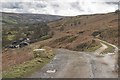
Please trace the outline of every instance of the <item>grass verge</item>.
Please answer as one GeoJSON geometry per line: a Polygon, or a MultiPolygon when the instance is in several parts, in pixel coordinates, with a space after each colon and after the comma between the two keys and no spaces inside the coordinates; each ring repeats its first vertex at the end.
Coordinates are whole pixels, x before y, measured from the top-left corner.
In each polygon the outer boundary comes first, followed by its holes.
{"type": "Polygon", "coordinates": [[[55,55],[51,55],[48,59],[48,57],[44,58],[36,58],[32,60],[26,62],[22,64],[12,67],[8,70],[2,73],[2,77],[5,78],[21,78],[27,76],[41,68],[51,60],[54,56],[55,55]]]}
{"type": "Polygon", "coordinates": [[[100,43],[99,45],[92,47],[87,48],[83,51],[92,52],[98,49],[102,46],[100,43]]]}
{"type": "Polygon", "coordinates": [[[115,49],[114,47],[104,42],[101,42],[107,46],[109,47],[105,49],[101,54],[113,53],[115,49]]]}

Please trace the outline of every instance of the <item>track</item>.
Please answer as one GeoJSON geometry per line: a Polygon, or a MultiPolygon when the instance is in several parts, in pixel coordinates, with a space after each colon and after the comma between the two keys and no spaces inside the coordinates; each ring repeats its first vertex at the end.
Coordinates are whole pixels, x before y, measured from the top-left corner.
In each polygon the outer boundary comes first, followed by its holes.
{"type": "Polygon", "coordinates": [[[115,72],[115,67],[117,64],[117,60],[116,55],[117,57],[117,51],[119,49],[115,46],[106,42],[108,44],[114,47],[115,48],[115,52],[111,54],[100,55],[100,53],[106,49],[107,48],[108,48],[106,44],[101,43],[102,45],[103,46],[94,52],[82,52],[72,51],[64,49],[55,49],[56,56],[54,58],[50,63],[45,66],[40,70],[34,73],[30,76],[28,77],[31,78],[117,78],[118,76],[117,72],[115,72]]]}

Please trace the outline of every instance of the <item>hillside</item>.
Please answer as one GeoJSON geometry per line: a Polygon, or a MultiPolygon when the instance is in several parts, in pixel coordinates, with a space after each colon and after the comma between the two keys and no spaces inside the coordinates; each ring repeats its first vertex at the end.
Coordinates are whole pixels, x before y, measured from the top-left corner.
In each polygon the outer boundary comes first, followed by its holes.
{"type": "MultiPolygon", "coordinates": [[[[99,38],[107,41],[114,44],[119,45],[117,44],[118,42],[118,14],[116,12],[105,14],[82,15],[73,17],[65,17],[63,18],[59,16],[42,15],[34,14],[21,14],[3,13],[3,21],[2,19],[3,25],[3,31],[6,31],[2,33],[8,36],[6,32],[9,30],[14,31],[10,33],[13,33],[14,35],[15,31],[13,30],[18,30],[18,28],[21,33],[21,31],[23,32],[21,37],[26,37],[24,36],[23,35],[30,34],[30,36],[33,36],[32,33],[32,31],[33,31],[41,26],[44,30],[40,31],[41,33],[40,32],[39,34],[39,29],[37,35],[33,35],[35,36],[34,37],[38,38],[40,37],[35,37],[39,35],[38,34],[42,36],[41,34],[44,33],[52,34],[51,33],[52,31],[53,38],[51,42],[49,43],[51,47],[56,47],[71,48],[69,49],[73,48],[76,50],[75,48],[81,44],[87,42],[92,41],[92,38],[96,37],[100,37],[99,38]],[[44,20],[47,27],[42,27],[41,25],[41,22],[42,24],[44,20]],[[60,42],[59,39],[55,40],[53,39],[56,38],[59,36],[60,38],[60,42]],[[20,27],[25,27],[20,29],[22,30],[19,29],[20,27]],[[11,23],[11,28],[9,27],[10,25],[11,23]],[[63,40],[61,39],[63,36],[63,40]],[[14,25],[17,24],[19,25],[14,25]],[[36,29],[35,27],[36,25],[36,29]],[[17,28],[15,28],[16,26],[17,28]],[[25,32],[27,33],[24,33],[25,32]]],[[[37,41],[39,41],[38,39],[37,41]]],[[[44,34],[43,35],[44,37],[44,34]]]]}
{"type": "Polygon", "coordinates": [[[88,47],[88,44],[89,46],[91,42],[92,44],[93,39],[96,37],[109,42],[113,44],[118,45],[118,14],[113,12],[114,13],[102,14],[85,15],[84,15],[66,18],[61,19],[61,20],[50,23],[49,24],[49,25],[51,29],[52,30],[53,30],[55,34],[54,37],[57,37],[58,35],[65,36],[62,39],[60,38],[56,40],[51,41],[50,46],[56,47],[60,47],[76,50],[78,46],[79,47],[81,48],[83,44],[84,47],[88,47]]]}

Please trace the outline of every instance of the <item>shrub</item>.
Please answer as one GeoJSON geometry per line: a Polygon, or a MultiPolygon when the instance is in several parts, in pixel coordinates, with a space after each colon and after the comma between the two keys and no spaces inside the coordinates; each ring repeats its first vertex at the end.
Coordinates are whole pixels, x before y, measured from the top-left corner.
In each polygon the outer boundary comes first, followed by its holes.
{"type": "Polygon", "coordinates": [[[94,31],[92,34],[92,36],[96,37],[98,35],[102,33],[99,31],[94,31]]]}

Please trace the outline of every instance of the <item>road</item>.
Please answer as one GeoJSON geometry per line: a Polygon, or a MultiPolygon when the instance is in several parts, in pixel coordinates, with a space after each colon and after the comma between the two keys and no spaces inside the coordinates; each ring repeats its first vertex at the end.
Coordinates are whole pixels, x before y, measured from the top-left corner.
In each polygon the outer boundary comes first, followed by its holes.
{"type": "Polygon", "coordinates": [[[45,66],[40,70],[39,70],[31,75],[31,76],[28,77],[31,78],[118,78],[118,75],[116,71],[115,70],[117,64],[117,60],[116,55],[117,57],[117,52],[118,48],[115,46],[109,43],[106,43],[114,47],[115,48],[115,52],[114,53],[110,53],[102,55],[99,54],[107,48],[107,45],[106,45],[102,43],[101,42],[102,46],[103,47],[101,47],[94,52],[82,52],[72,51],[65,49],[55,49],[56,56],[55,56],[53,60],[49,61],[51,62],[45,66]]]}

